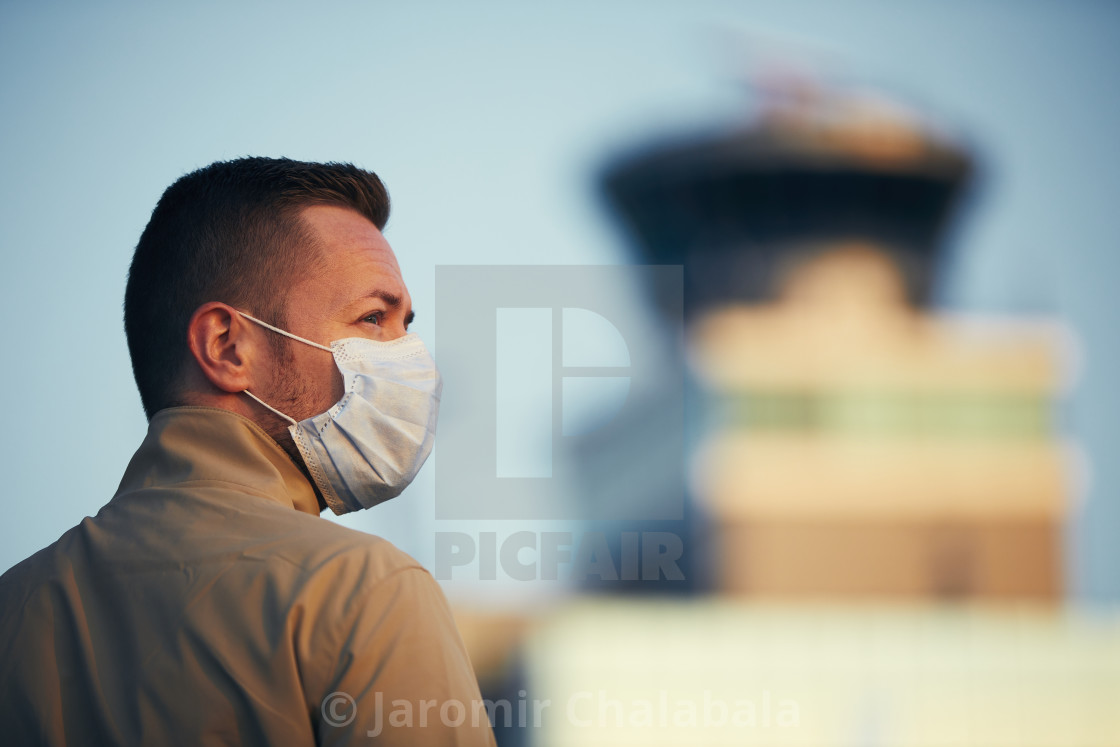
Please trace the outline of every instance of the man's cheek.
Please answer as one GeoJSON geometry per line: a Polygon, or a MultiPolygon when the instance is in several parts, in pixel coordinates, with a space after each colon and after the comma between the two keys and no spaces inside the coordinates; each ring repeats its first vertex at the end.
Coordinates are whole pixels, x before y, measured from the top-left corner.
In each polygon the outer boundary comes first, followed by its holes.
{"type": "Polygon", "coordinates": [[[342,398],[344,382],[341,374],[334,362],[333,356],[325,352],[310,349],[305,352],[300,350],[287,368],[278,373],[284,378],[293,399],[293,417],[297,420],[302,420],[324,413],[342,398]]]}
{"type": "Polygon", "coordinates": [[[344,392],[344,378],[335,363],[332,355],[323,352],[309,351],[316,354],[315,359],[309,367],[304,369],[308,374],[303,381],[305,400],[310,403],[314,403],[314,416],[325,412],[342,399],[344,392]]]}
{"type": "Polygon", "coordinates": [[[334,363],[332,355],[329,375],[332,385],[330,389],[331,393],[331,398],[326,409],[341,400],[344,393],[344,379],[342,374],[334,363]]]}

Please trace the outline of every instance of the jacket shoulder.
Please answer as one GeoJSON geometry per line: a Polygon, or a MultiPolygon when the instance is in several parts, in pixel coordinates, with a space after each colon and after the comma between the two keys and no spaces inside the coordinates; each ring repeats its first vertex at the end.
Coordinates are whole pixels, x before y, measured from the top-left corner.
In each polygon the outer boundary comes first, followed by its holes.
{"type": "Polygon", "coordinates": [[[385,538],[343,526],[323,518],[302,514],[292,517],[293,532],[287,534],[274,548],[274,555],[277,559],[296,566],[305,572],[315,574],[327,572],[349,577],[365,586],[374,585],[380,580],[405,571],[427,572],[419,562],[385,538]]]}

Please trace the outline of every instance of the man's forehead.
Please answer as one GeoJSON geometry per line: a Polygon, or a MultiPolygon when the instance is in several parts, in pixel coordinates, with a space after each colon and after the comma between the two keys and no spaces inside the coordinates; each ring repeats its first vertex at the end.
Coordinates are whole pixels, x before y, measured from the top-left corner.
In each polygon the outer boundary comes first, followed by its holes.
{"type": "Polygon", "coordinates": [[[320,271],[303,279],[310,285],[318,286],[318,294],[329,295],[335,304],[344,305],[376,298],[392,305],[409,304],[408,296],[395,255],[387,241],[374,224],[354,210],[328,205],[316,205],[304,209],[301,216],[314,233],[320,258],[320,271]]]}
{"type": "Polygon", "coordinates": [[[324,293],[330,296],[336,305],[363,305],[375,299],[391,307],[406,306],[410,304],[410,299],[399,269],[395,262],[386,261],[384,257],[367,252],[351,251],[338,253],[352,255],[344,258],[336,255],[337,262],[328,262],[326,270],[318,279],[324,293]]]}
{"type": "Polygon", "coordinates": [[[353,209],[329,205],[314,205],[303,209],[299,217],[312,234],[316,244],[327,256],[344,262],[364,255],[368,260],[385,262],[397,267],[396,257],[382,233],[373,223],[353,209]]]}
{"type": "Polygon", "coordinates": [[[300,218],[314,230],[327,236],[342,237],[352,236],[356,237],[372,232],[380,237],[380,231],[370,220],[351,207],[332,204],[314,204],[302,208],[299,212],[300,218]]]}

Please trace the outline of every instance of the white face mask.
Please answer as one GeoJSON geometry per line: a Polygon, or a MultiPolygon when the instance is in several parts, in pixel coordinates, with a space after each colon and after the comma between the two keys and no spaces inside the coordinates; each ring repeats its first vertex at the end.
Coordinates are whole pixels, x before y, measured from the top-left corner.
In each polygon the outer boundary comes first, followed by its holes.
{"type": "Polygon", "coordinates": [[[442,386],[441,377],[429,352],[415,333],[385,343],[358,337],[335,340],[327,347],[274,327],[241,311],[242,316],[270,330],[333,354],[336,364],[344,377],[344,396],[326,412],[299,422],[262,401],[246,389],[245,394],[293,424],[288,428],[309,471],[331,510],[337,515],[373,506],[397,496],[414,478],[432,450],[442,386]]]}

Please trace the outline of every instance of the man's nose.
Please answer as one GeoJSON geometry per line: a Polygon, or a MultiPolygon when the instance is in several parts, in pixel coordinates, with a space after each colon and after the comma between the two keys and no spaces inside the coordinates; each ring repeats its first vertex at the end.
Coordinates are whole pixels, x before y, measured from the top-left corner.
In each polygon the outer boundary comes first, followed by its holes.
{"type": "Polygon", "coordinates": [[[384,326],[386,330],[384,340],[394,340],[402,337],[408,334],[408,331],[405,325],[402,321],[394,321],[384,326]]]}

